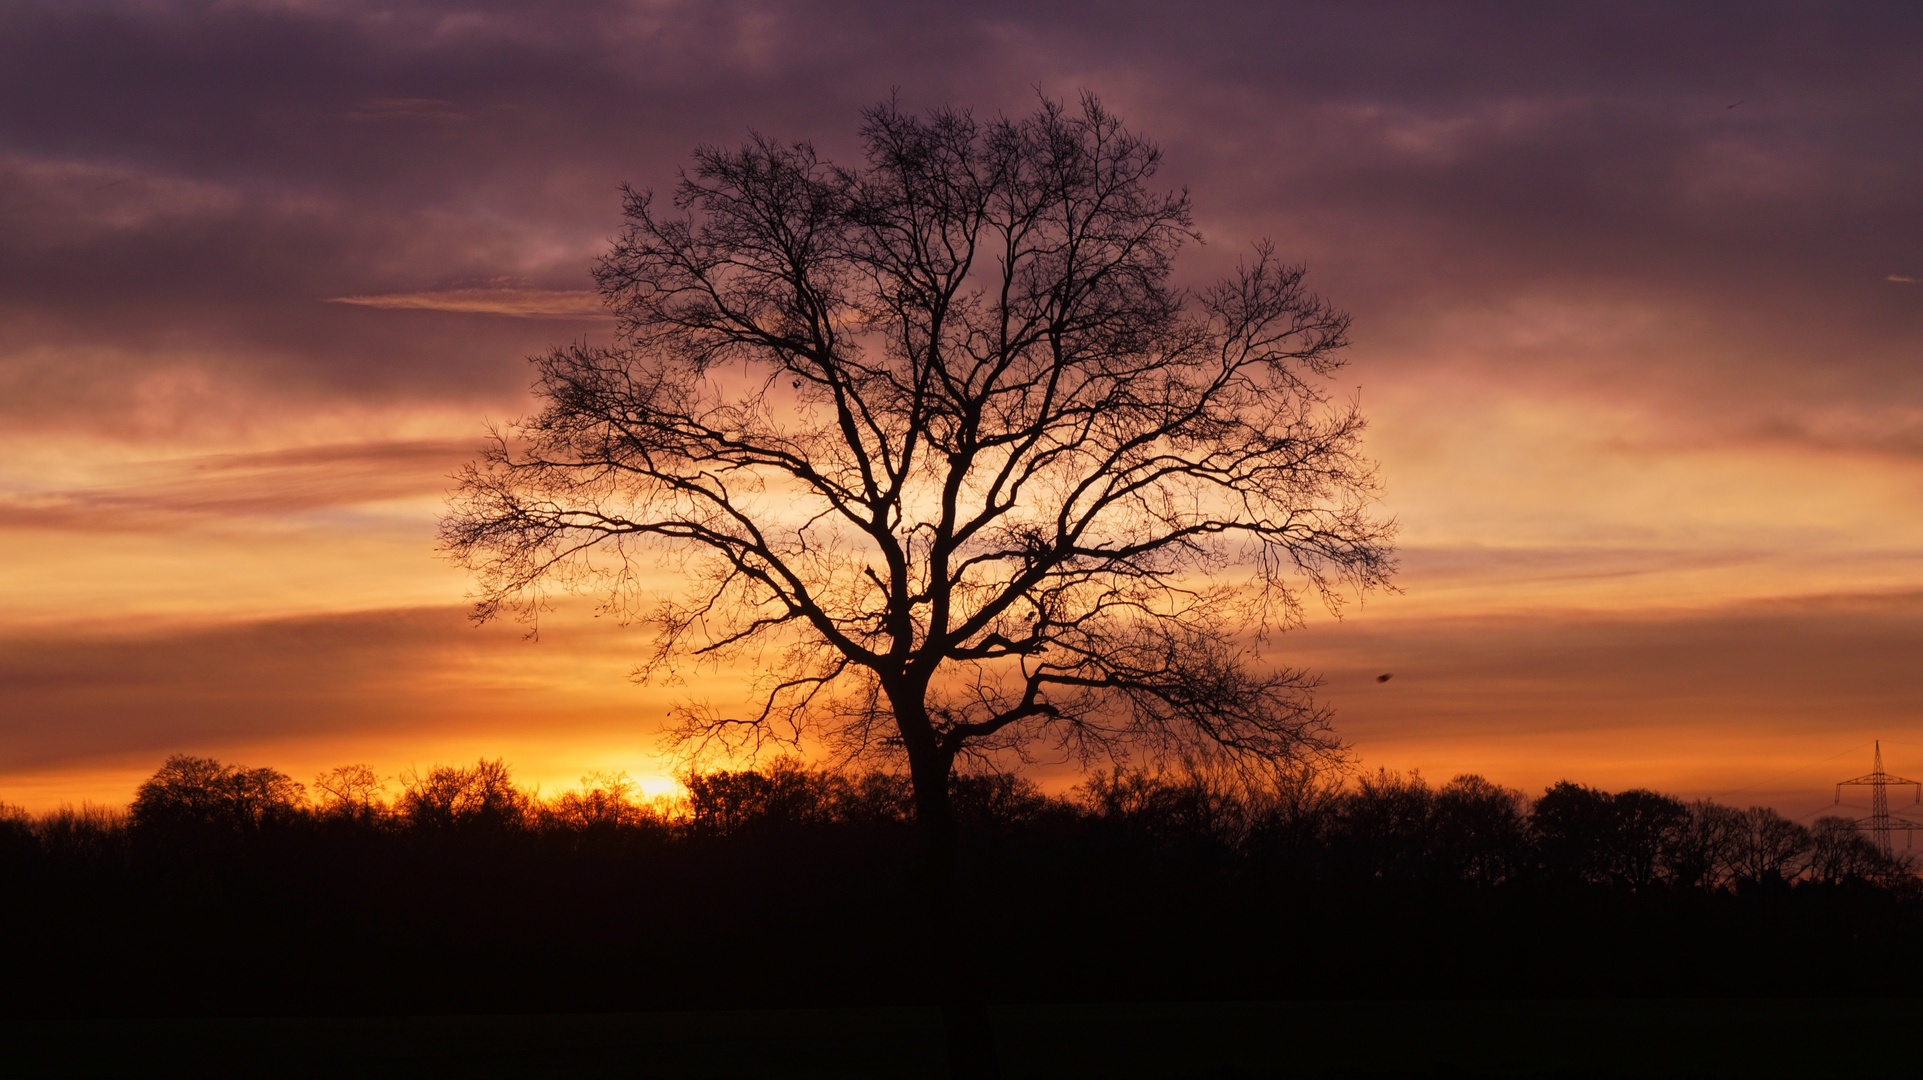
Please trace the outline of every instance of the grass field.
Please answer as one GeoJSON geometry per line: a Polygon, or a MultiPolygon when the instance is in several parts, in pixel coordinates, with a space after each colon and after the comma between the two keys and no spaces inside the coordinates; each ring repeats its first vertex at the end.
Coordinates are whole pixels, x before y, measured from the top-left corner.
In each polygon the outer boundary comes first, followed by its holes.
{"type": "MultiPolygon", "coordinates": [[[[1899,1068],[1905,1052],[1865,1033],[1905,1031],[1914,1021],[1917,1002],[1891,999],[1682,1000],[1330,1001],[1199,1004],[1008,1006],[993,1011],[1004,1075],[1012,1078],[1139,1077],[1808,1077],[1899,1068]]],[[[939,1016],[923,1009],[840,1009],[523,1016],[9,1020],[0,1023],[5,1075],[26,1077],[123,1077],[149,1075],[308,1077],[471,1077],[905,1078],[942,1077],[939,1016]]]]}

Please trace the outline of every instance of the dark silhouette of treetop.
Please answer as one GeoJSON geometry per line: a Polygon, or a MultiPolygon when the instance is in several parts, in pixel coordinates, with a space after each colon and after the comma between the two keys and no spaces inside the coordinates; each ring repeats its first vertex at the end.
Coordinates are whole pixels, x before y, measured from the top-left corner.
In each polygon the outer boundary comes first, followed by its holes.
{"type": "Polygon", "coordinates": [[[129,812],[136,827],[163,831],[204,830],[245,833],[288,820],[296,814],[305,798],[303,786],[280,771],[264,767],[248,769],[203,757],[175,753],[155,774],[139,786],[129,812]]]}
{"type": "Polygon", "coordinates": [[[733,714],[695,701],[678,710],[674,735],[684,750],[740,752],[815,741],[846,757],[901,754],[932,839],[952,829],[949,781],[957,762],[1060,753],[1088,760],[1170,756],[1254,766],[1328,752],[1335,745],[1307,672],[1265,665],[1255,651],[1264,634],[1299,622],[1307,598],[1331,607],[1388,583],[1393,526],[1372,513],[1376,484],[1357,408],[1328,394],[1350,321],[1261,243],[1228,279],[1195,291],[1171,285],[1172,257],[1195,235],[1187,193],[1155,188],[1159,151],[1086,96],[1076,109],[1045,101],[1032,116],[983,120],[953,108],[912,116],[887,103],[865,113],[862,165],[836,165],[810,147],[755,137],[739,148],[701,147],[668,206],[629,188],[624,231],[595,273],[620,330],[613,345],[571,344],[536,359],[540,413],[497,434],[479,462],[464,470],[441,532],[445,549],[478,575],[478,617],[536,613],[549,586],[603,588],[611,610],[649,617],[659,634],[642,678],[775,646],[750,710],[733,714]],[[665,561],[686,589],[662,600],[649,594],[647,571],[665,561]]]}

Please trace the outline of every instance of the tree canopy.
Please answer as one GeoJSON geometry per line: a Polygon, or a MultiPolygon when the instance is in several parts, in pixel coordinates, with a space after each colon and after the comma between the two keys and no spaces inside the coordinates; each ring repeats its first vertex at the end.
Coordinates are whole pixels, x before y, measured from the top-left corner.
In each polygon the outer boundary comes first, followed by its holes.
{"type": "Polygon", "coordinates": [[[847,758],[898,753],[908,762],[924,817],[946,818],[947,782],[958,761],[1060,754],[1094,760],[1163,755],[1255,765],[1291,762],[1335,748],[1309,672],[1266,664],[1256,650],[1267,633],[1299,622],[1307,598],[1331,606],[1389,583],[1393,525],[1373,513],[1377,484],[1356,405],[1328,393],[1350,322],[1261,242],[1225,280],[1194,290],[1172,284],[1173,256],[1196,235],[1187,193],[1154,187],[1161,152],[1086,95],[1076,108],[1046,101],[1030,116],[984,120],[950,107],[915,116],[886,103],[865,113],[862,165],[826,161],[812,146],[756,136],[737,148],[700,147],[666,207],[645,191],[626,189],[626,226],[595,274],[620,329],[612,344],[572,343],[537,358],[539,414],[501,431],[462,476],[441,530],[444,549],[478,575],[478,617],[538,612],[551,586],[603,588],[611,609],[650,618],[658,634],[642,678],[779,645],[745,713],[691,700],[679,709],[673,735],[684,749],[738,752],[814,740],[847,758]],[[648,570],[666,564],[682,591],[656,596],[648,570]]]}

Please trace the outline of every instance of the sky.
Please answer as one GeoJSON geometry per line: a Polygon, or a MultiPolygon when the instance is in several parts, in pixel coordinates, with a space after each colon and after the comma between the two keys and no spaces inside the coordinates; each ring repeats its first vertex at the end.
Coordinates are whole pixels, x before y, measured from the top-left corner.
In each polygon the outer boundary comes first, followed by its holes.
{"type": "Polygon", "coordinates": [[[384,773],[499,755],[548,791],[593,770],[624,769],[655,791],[669,783],[657,736],[672,691],[629,681],[646,635],[574,603],[541,631],[466,620],[467,579],[432,550],[450,475],[478,449],[484,427],[530,411],[528,356],[556,343],[607,338],[588,272],[620,224],[618,184],[668,189],[693,148],[763,133],[852,161],[860,110],[883,99],[1015,114],[1087,90],[1164,148],[1163,182],[1189,188],[1206,243],[1182,253],[1180,278],[1202,284],[1265,236],[1356,320],[1349,365],[1401,535],[1399,589],[1275,640],[1273,660],[1315,669],[1360,767],[1478,774],[1532,792],[1558,779],[1769,804],[1807,819],[1828,807],[1833,782],[1868,771],[1873,739],[1893,771],[1923,778],[1923,63],[1923,10],[1909,4],[1384,3],[1324,4],[613,2],[562,5],[334,0],[0,0],[0,800],[39,809],[82,799],[119,803],[170,752],[205,754],[294,774],[365,761],[384,773]]]}

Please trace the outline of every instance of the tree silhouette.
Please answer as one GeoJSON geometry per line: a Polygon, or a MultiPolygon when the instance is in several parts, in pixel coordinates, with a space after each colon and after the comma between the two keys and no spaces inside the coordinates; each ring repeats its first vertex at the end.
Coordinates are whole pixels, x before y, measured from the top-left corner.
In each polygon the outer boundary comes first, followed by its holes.
{"type": "Polygon", "coordinates": [[[1387,880],[1409,880],[1426,872],[1434,842],[1435,797],[1419,773],[1406,776],[1381,768],[1375,774],[1358,776],[1356,790],[1340,802],[1336,813],[1338,846],[1368,875],[1387,880]]]}
{"type": "Polygon", "coordinates": [[[353,764],[338,767],[318,775],[313,785],[319,810],[326,816],[352,820],[368,820],[378,817],[385,807],[383,799],[386,785],[372,768],[364,764],[353,764]]]}
{"type": "Polygon", "coordinates": [[[1434,808],[1436,842],[1443,862],[1458,879],[1487,886],[1508,880],[1517,870],[1523,856],[1525,822],[1522,810],[1527,803],[1522,793],[1502,787],[1478,775],[1468,774],[1455,777],[1436,793],[1434,808]]]}
{"type": "Polygon", "coordinates": [[[1675,860],[1676,851],[1689,818],[1688,808],[1678,800],[1647,789],[1632,789],[1614,795],[1611,800],[1615,828],[1610,853],[1613,857],[1615,878],[1636,890],[1648,889],[1660,882],[1675,860]]]}
{"type": "Polygon", "coordinates": [[[689,774],[683,780],[688,792],[688,809],[693,829],[711,835],[728,835],[808,824],[822,820],[831,805],[823,789],[825,778],[790,760],[779,760],[760,770],[722,771],[689,774]]]}
{"type": "Polygon", "coordinates": [[[0,865],[12,865],[38,852],[39,843],[35,831],[35,818],[21,807],[0,800],[0,865]]]}
{"type": "Polygon", "coordinates": [[[1261,665],[1249,637],[1296,622],[1306,593],[1338,606],[1345,594],[1386,584],[1392,528],[1369,512],[1375,485],[1356,408],[1332,403],[1318,380],[1338,369],[1348,321],[1262,246],[1229,279],[1192,293],[1170,285],[1171,258],[1193,231],[1187,195],[1151,188],[1160,152],[1086,96],[1078,112],[1047,102],[1031,117],[984,122],[950,108],[916,118],[885,104],[865,114],[866,166],[834,166],[807,146],[756,138],[739,149],[700,148],[667,213],[645,192],[628,191],[626,228],[596,275],[622,329],[616,345],[562,347],[536,360],[542,412],[502,433],[462,476],[441,530],[445,549],[479,576],[478,617],[538,611],[547,586],[600,584],[623,613],[644,603],[642,571],[662,556],[676,561],[690,590],[647,608],[659,635],[647,676],[686,658],[725,658],[781,642],[751,711],[735,716],[694,702],[677,712],[683,748],[740,751],[815,738],[850,758],[877,752],[905,755],[922,823],[938,847],[952,842],[949,779],[957,763],[1051,749],[1090,758],[1144,752],[1262,764],[1332,747],[1309,674],[1261,665]]]}
{"type": "Polygon", "coordinates": [[[1086,95],[1076,111],[1048,101],[1027,118],[984,121],[952,108],[914,117],[887,103],[864,114],[865,164],[848,167],[758,136],[739,149],[699,148],[668,209],[629,189],[624,230],[596,277],[621,329],[615,345],[574,344],[537,358],[540,414],[503,432],[462,476],[441,530],[444,549],[479,576],[478,617],[538,611],[547,587],[601,585],[615,611],[648,611],[658,635],[644,678],[689,658],[724,659],[779,645],[750,709],[737,715],[696,701],[678,710],[674,736],[689,754],[818,742],[847,760],[880,754],[905,758],[932,861],[952,866],[956,828],[950,784],[958,763],[1022,760],[1039,751],[1078,758],[1185,757],[1257,768],[1334,748],[1308,673],[1261,664],[1255,641],[1300,619],[1306,594],[1329,604],[1388,582],[1392,526],[1372,516],[1374,468],[1361,454],[1359,411],[1331,400],[1321,381],[1339,367],[1349,318],[1303,287],[1303,269],[1279,264],[1265,243],[1228,278],[1192,293],[1171,285],[1172,258],[1194,232],[1187,194],[1153,188],[1160,152],[1086,95]],[[689,588],[648,606],[642,572],[667,557],[689,588]]]}
{"type": "Polygon", "coordinates": [[[1808,864],[1808,874],[1812,880],[1834,885],[1849,881],[1874,881],[1887,875],[1889,861],[1871,839],[1863,834],[1854,819],[1838,816],[1822,816],[1810,826],[1811,847],[1808,864]]]}
{"type": "Polygon", "coordinates": [[[442,832],[455,829],[499,829],[523,824],[530,808],[530,797],[512,784],[511,769],[502,759],[482,760],[472,767],[434,766],[424,775],[411,771],[400,777],[403,788],[396,807],[402,817],[411,827],[428,832],[442,832]]]}
{"type": "Polygon", "coordinates": [[[134,826],[147,832],[252,833],[268,825],[289,820],[297,813],[304,799],[304,786],[275,769],[264,767],[250,769],[192,755],[178,754],[169,757],[155,774],[139,786],[129,812],[134,826]]]}
{"type": "Polygon", "coordinates": [[[1597,883],[1611,880],[1615,861],[1610,853],[1617,841],[1617,826],[1611,794],[1569,781],[1561,781],[1549,787],[1531,808],[1530,825],[1545,872],[1556,878],[1597,883]]]}
{"type": "Polygon", "coordinates": [[[1673,883],[1712,891],[1721,885],[1726,874],[1732,872],[1738,833],[1742,826],[1742,812],[1706,799],[1700,799],[1686,805],[1686,817],[1679,825],[1674,836],[1670,860],[1670,879],[1673,883]]]}
{"type": "Polygon", "coordinates": [[[562,792],[541,809],[546,821],[570,829],[608,831],[650,823],[656,818],[652,810],[637,801],[638,785],[624,772],[597,771],[581,777],[581,786],[575,790],[562,792]]]}
{"type": "Polygon", "coordinates": [[[1799,862],[1815,845],[1809,829],[1767,807],[1751,806],[1735,820],[1732,866],[1740,880],[1756,885],[1776,884],[1794,876],[1800,868],[1799,862]]]}

